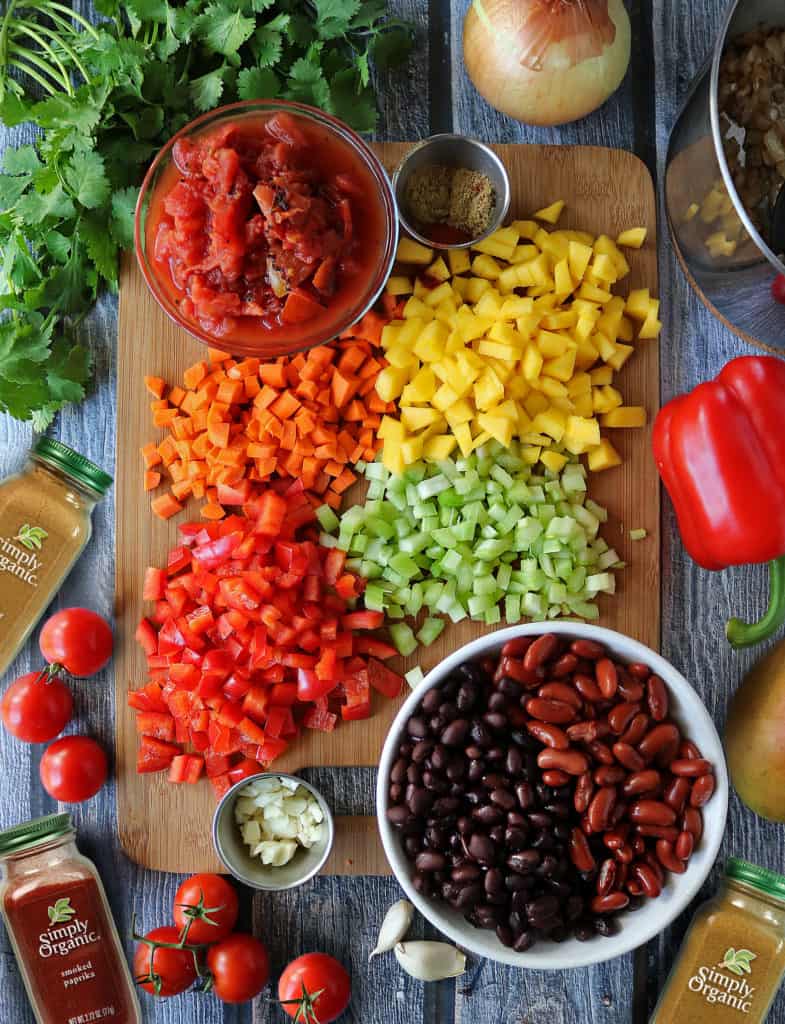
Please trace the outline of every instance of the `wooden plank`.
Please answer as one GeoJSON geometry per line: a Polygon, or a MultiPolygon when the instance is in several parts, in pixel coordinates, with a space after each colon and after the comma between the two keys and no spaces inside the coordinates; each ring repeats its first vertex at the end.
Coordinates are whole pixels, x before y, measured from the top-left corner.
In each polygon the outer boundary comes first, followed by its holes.
{"type": "MultiPolygon", "coordinates": [[[[137,450],[152,436],[142,374],[151,373],[178,381],[185,366],[203,354],[200,345],[169,322],[152,300],[133,260],[127,259],[123,267],[120,314],[118,413],[121,432],[118,448],[116,609],[118,621],[117,698],[121,707],[129,683],[144,678],[144,660],[131,635],[143,609],[139,594],[145,565],[164,564],[166,551],[176,543],[176,521],[164,523],[139,512],[142,467],[137,450]],[[141,367],[138,352],[147,353],[141,367]]],[[[646,169],[631,154],[594,148],[500,146],[514,183],[512,216],[524,216],[560,195],[570,201],[563,224],[616,235],[622,228],[642,223],[650,230],[645,249],[631,254],[631,287],[645,283],[654,289],[656,282],[656,234],[653,193],[646,169]]],[[[619,470],[596,477],[591,486],[595,498],[609,507],[612,518],[605,535],[631,566],[622,574],[617,598],[602,603],[603,622],[656,646],[659,629],[659,608],[644,596],[658,591],[658,483],[652,464],[645,456],[648,443],[647,431],[628,431],[617,440],[626,464],[619,470]],[[630,527],[646,527],[650,536],[644,544],[631,545],[627,536],[630,527]]],[[[133,769],[136,745],[132,713],[123,712],[117,722],[118,805],[121,842],[133,860],[161,870],[206,870],[216,865],[206,837],[214,800],[208,787],[171,787],[163,777],[139,777],[133,769]],[[182,834],[175,839],[167,830],[149,828],[151,820],[183,820],[182,834]]],[[[360,728],[342,728],[337,736],[307,731],[277,764],[287,771],[322,765],[374,765],[397,703],[378,701],[373,717],[360,728]]],[[[646,406],[651,416],[657,408],[657,346],[646,343],[622,371],[622,386],[628,402],[646,406]]],[[[457,646],[485,631],[483,624],[466,622],[448,628],[435,645],[409,660],[427,670],[457,646]]],[[[405,152],[406,144],[380,144],[379,153],[391,169],[405,152]]],[[[362,867],[385,870],[376,847],[362,867]]]]}

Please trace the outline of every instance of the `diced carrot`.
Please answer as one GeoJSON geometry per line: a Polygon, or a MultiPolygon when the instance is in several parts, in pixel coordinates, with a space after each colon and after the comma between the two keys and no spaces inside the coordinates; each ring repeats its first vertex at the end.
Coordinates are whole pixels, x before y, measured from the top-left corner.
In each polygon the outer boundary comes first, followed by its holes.
{"type": "Polygon", "coordinates": [[[163,494],[156,498],[151,503],[151,508],[155,515],[162,519],[167,519],[182,511],[183,507],[171,494],[163,494]]]}
{"type": "Polygon", "coordinates": [[[161,481],[161,473],[153,470],[147,470],[144,474],[144,491],[150,491],[158,487],[161,481]]]}
{"type": "Polygon", "coordinates": [[[183,376],[183,380],[186,388],[192,389],[198,386],[204,379],[207,375],[209,370],[208,363],[201,361],[186,369],[183,376]]]}
{"type": "Polygon", "coordinates": [[[187,393],[184,389],[178,386],[174,386],[170,391],[168,397],[168,401],[173,405],[179,407],[182,403],[187,393]]]}
{"type": "Polygon", "coordinates": [[[164,427],[172,423],[172,422],[178,415],[178,408],[170,408],[168,409],[160,409],[155,412],[153,416],[153,422],[155,426],[164,427]]]}
{"type": "Polygon", "coordinates": [[[149,393],[153,395],[157,399],[162,398],[166,387],[166,383],[164,378],[155,376],[144,376],[144,382],[145,386],[149,393]]]}
{"type": "Polygon", "coordinates": [[[176,482],[171,485],[171,491],[175,498],[180,502],[185,501],[192,493],[192,482],[187,479],[183,479],[176,482]]]}
{"type": "Polygon", "coordinates": [[[155,412],[162,409],[169,409],[169,403],[166,399],[162,398],[160,399],[156,399],[149,403],[151,411],[155,412]]]}
{"type": "Polygon", "coordinates": [[[208,426],[207,431],[210,442],[220,448],[224,447],[229,443],[230,431],[230,423],[213,423],[208,426]]]}
{"type": "Polygon", "coordinates": [[[335,510],[340,508],[342,501],[342,496],[331,489],[324,494],[324,500],[329,506],[335,510]]]}
{"type": "Polygon", "coordinates": [[[289,390],[281,393],[275,401],[270,407],[270,411],[276,416],[281,419],[287,419],[292,416],[300,407],[300,402],[289,390]]]}
{"type": "Polygon", "coordinates": [[[231,405],[241,401],[245,393],[244,387],[242,381],[239,381],[227,379],[220,384],[218,389],[217,396],[218,401],[231,405]]]}
{"type": "Polygon", "coordinates": [[[246,377],[244,380],[244,385],[245,397],[248,399],[252,399],[261,391],[261,386],[258,377],[246,377]]]}
{"type": "Polygon", "coordinates": [[[151,442],[141,448],[140,451],[144,460],[145,468],[149,470],[162,463],[162,457],[154,443],[151,442]]]}
{"type": "Polygon", "coordinates": [[[259,366],[259,377],[263,384],[268,385],[274,388],[282,388],[286,387],[285,367],[280,363],[264,363],[259,366]]]}
{"type": "Polygon", "coordinates": [[[225,511],[221,505],[216,502],[209,502],[203,506],[200,512],[201,517],[210,520],[221,520],[225,515],[225,511]]]}
{"type": "Polygon", "coordinates": [[[356,474],[347,468],[344,468],[340,474],[333,481],[331,489],[341,495],[357,479],[356,474]]]}
{"type": "Polygon", "coordinates": [[[231,358],[231,353],[222,350],[218,348],[208,347],[208,356],[211,364],[217,364],[222,362],[231,358]]]}

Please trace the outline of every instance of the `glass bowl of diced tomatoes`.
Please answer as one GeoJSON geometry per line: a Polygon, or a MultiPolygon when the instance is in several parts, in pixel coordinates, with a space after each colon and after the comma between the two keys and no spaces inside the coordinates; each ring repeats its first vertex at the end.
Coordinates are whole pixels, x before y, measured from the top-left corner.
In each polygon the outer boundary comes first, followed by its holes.
{"type": "Polygon", "coordinates": [[[236,354],[273,358],[329,341],[360,319],[378,299],[394,262],[398,235],[397,207],[387,173],[368,145],[341,121],[313,107],[288,101],[254,100],[221,107],[194,120],[172,137],[155,158],[143,182],[136,210],[135,245],[140,268],[156,301],[175,323],[205,343],[236,354]]]}

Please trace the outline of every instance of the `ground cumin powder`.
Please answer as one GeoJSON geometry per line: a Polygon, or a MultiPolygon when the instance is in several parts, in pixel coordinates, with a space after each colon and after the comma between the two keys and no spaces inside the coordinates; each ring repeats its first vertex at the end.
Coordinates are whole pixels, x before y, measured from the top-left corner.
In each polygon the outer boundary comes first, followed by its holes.
{"type": "Polygon", "coordinates": [[[651,1020],[651,1024],[758,1024],[764,1021],[785,972],[785,877],[731,857],[726,866],[726,873],[717,895],[697,911],[651,1020]]]}
{"type": "Polygon", "coordinates": [[[4,673],[55,595],[92,535],[91,511],[112,483],[112,478],[91,462],[65,445],[48,438],[42,438],[33,449],[23,472],[0,483],[0,675],[4,673]]]}
{"type": "Polygon", "coordinates": [[[471,240],[485,233],[490,223],[495,203],[495,192],[489,177],[478,171],[433,164],[419,168],[413,172],[406,185],[405,198],[410,216],[417,224],[418,228],[425,228],[434,224],[445,224],[463,233],[471,240]]]}

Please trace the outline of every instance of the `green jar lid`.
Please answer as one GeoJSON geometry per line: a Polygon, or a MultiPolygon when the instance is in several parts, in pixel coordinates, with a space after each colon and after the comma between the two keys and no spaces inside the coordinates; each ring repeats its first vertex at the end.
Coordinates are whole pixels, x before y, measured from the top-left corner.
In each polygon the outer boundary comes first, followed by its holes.
{"type": "Polygon", "coordinates": [[[44,436],[36,444],[33,451],[36,456],[42,459],[50,465],[63,471],[76,481],[103,495],[113,483],[113,478],[88,459],[66,445],[58,441],[44,436]]]}
{"type": "Polygon", "coordinates": [[[22,823],[0,832],[0,856],[16,853],[57,837],[63,836],[73,829],[70,814],[66,813],[50,815],[22,823]]]}
{"type": "Polygon", "coordinates": [[[730,857],[725,866],[725,873],[728,878],[750,885],[769,895],[779,899],[785,900],[785,877],[771,870],[759,867],[740,858],[730,857]]]}

